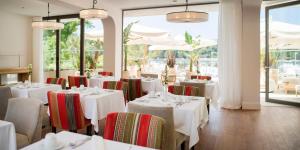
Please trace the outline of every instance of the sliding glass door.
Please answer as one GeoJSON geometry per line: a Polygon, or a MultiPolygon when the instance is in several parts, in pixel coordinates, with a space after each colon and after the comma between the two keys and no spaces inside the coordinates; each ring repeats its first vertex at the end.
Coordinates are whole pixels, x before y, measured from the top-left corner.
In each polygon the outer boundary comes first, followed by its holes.
{"type": "Polygon", "coordinates": [[[294,2],[291,2],[274,5],[266,7],[266,42],[265,40],[266,48],[265,58],[266,78],[266,101],[269,102],[279,103],[283,104],[300,106],[300,4],[299,0],[294,2]]]}

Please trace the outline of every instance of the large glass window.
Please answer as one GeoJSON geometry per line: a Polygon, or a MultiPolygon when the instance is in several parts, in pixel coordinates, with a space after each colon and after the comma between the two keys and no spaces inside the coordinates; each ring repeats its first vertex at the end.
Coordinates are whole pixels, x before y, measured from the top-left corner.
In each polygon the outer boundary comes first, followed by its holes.
{"type": "Polygon", "coordinates": [[[43,66],[44,70],[44,79],[48,78],[46,77],[51,77],[55,78],[56,74],[56,35],[55,31],[51,30],[46,30],[48,31],[44,31],[43,38],[43,58],[44,62],[43,66]]]}
{"type": "Polygon", "coordinates": [[[267,12],[263,11],[262,20],[263,28],[261,29],[262,35],[261,40],[262,38],[261,53],[262,64],[261,73],[261,87],[262,97],[266,96],[266,100],[272,102],[277,102],[287,104],[295,104],[299,105],[300,81],[300,43],[299,45],[300,37],[300,2],[291,2],[290,3],[273,5],[274,6],[267,6],[267,12]],[[268,27],[268,33],[266,36],[264,27],[268,27]],[[266,43],[265,39],[267,36],[268,43],[266,43]],[[263,18],[266,12],[267,18],[263,18]],[[263,23],[267,21],[267,24],[263,23]],[[263,68],[265,64],[266,68],[263,68]],[[266,70],[266,75],[264,70],[264,69],[266,70]]]}
{"type": "Polygon", "coordinates": [[[85,23],[85,69],[86,73],[90,72],[92,76],[94,74],[95,74],[100,71],[103,70],[103,55],[104,49],[103,44],[104,40],[103,36],[104,36],[102,21],[93,19],[94,20],[87,20],[85,23]]]}
{"type": "Polygon", "coordinates": [[[207,22],[195,23],[171,23],[166,20],[166,14],[170,12],[183,11],[184,7],[158,8],[152,9],[130,10],[124,12],[123,33],[123,70],[127,70],[130,76],[134,77],[139,76],[139,72],[146,73],[162,74],[165,70],[165,66],[168,65],[170,69],[170,74],[174,74],[179,81],[185,79],[188,72],[192,72],[193,74],[208,75],[213,77],[216,81],[218,77],[217,50],[218,26],[218,4],[210,5],[195,5],[188,8],[191,10],[204,11],[209,13],[209,18],[207,22]]]}
{"type": "Polygon", "coordinates": [[[65,19],[60,21],[64,23],[64,29],[61,30],[61,40],[60,44],[61,48],[60,53],[60,77],[66,78],[66,80],[69,75],[79,75],[80,73],[80,24],[80,20],[76,18],[77,19],[65,19]]]}

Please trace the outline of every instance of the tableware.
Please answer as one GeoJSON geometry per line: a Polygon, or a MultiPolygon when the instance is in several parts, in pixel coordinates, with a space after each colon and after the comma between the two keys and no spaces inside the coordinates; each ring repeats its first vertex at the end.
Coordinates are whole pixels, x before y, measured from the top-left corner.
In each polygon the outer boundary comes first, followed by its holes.
{"type": "Polygon", "coordinates": [[[69,143],[69,145],[72,149],[76,149],[75,148],[80,146],[87,142],[87,141],[91,140],[91,137],[86,137],[86,138],[75,141],[69,143]]]}
{"type": "Polygon", "coordinates": [[[85,88],[83,84],[81,84],[79,88],[81,90],[83,90],[85,88]]]}

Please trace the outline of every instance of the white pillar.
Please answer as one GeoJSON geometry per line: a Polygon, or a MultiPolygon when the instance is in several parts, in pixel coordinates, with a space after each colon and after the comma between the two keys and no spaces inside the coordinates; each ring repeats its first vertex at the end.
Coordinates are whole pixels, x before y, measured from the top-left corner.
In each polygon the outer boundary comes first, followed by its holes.
{"type": "Polygon", "coordinates": [[[242,64],[241,62],[242,68],[242,109],[260,109],[260,52],[260,18],[261,0],[243,0],[243,19],[242,52],[242,64]]]}
{"type": "MultiPolygon", "coordinates": [[[[34,28],[33,30],[32,39],[32,46],[33,50],[32,51],[32,66],[33,64],[32,81],[35,82],[44,82],[43,75],[44,74],[43,67],[43,30],[34,28]]],[[[41,17],[34,17],[33,19],[34,21],[41,20],[41,17]]]]}

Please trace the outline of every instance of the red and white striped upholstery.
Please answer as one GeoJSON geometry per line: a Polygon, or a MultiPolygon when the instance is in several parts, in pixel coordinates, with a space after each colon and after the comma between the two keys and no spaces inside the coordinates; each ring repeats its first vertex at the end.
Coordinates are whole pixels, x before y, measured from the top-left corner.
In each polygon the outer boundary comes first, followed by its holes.
{"type": "Polygon", "coordinates": [[[103,72],[98,72],[99,75],[104,76],[113,76],[113,72],[101,71],[103,72]]]}
{"type": "Polygon", "coordinates": [[[191,78],[192,79],[206,80],[211,80],[212,79],[211,76],[206,76],[196,75],[192,75],[191,78]]]}
{"type": "Polygon", "coordinates": [[[143,96],[142,89],[142,85],[141,81],[142,83],[141,79],[121,79],[121,81],[126,82],[128,85],[128,101],[132,101],[135,100],[135,99],[143,96]]]}
{"type": "Polygon", "coordinates": [[[78,93],[57,93],[50,91],[48,93],[48,100],[50,115],[50,119],[52,127],[67,130],[75,131],[79,129],[83,129],[91,124],[89,120],[85,118],[81,107],[80,101],[80,97],[78,93]]]}
{"type": "Polygon", "coordinates": [[[46,83],[49,84],[57,84],[62,86],[62,89],[66,89],[66,79],[62,78],[47,78],[46,83]]]}
{"type": "Polygon", "coordinates": [[[87,77],[83,76],[68,76],[69,88],[70,86],[70,88],[74,86],[79,87],[81,86],[79,85],[84,85],[86,88],[88,84],[87,77]]]}
{"type": "Polygon", "coordinates": [[[201,92],[199,88],[191,86],[178,86],[170,85],[172,86],[168,86],[168,92],[169,92],[173,94],[178,95],[193,96],[202,96],[200,95],[201,93],[201,92]]]}
{"type": "Polygon", "coordinates": [[[132,113],[111,113],[107,115],[104,131],[104,138],[110,140],[131,144],[147,147],[157,149],[161,149],[162,145],[163,133],[165,122],[165,120],[159,117],[148,114],[132,113]]]}

